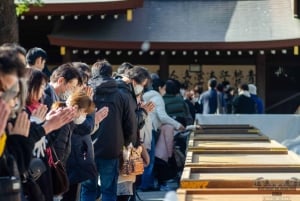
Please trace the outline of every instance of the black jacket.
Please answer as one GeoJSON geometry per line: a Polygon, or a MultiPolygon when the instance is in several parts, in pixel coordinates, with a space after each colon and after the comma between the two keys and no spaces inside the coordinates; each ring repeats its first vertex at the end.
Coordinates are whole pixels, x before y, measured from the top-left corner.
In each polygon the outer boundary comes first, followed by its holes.
{"type": "Polygon", "coordinates": [[[118,89],[117,84],[115,79],[109,78],[99,78],[95,82],[95,78],[91,85],[94,89],[95,93],[94,97],[94,101],[97,108],[101,108],[105,106],[109,107],[109,112],[107,117],[100,123],[99,128],[94,135],[96,139],[94,146],[95,158],[112,159],[118,158],[121,153],[123,145],[127,145],[131,142],[135,142],[136,140],[137,125],[133,108],[129,101],[129,96],[118,89]]]}
{"type": "MultiPolygon", "coordinates": [[[[56,154],[65,166],[71,150],[71,136],[75,125],[71,122],[71,123],[66,124],[60,128],[52,132],[48,135],[47,136],[48,143],[51,147],[51,144],[55,150],[56,154]]],[[[44,91],[43,103],[48,106],[48,112],[51,108],[53,103],[60,100],[55,91],[53,87],[52,87],[49,83],[44,91]]]]}
{"type": "Polygon", "coordinates": [[[72,122],[71,122],[67,124],[66,124],[60,128],[55,131],[51,133],[47,136],[48,144],[54,148],[57,156],[65,166],[68,158],[70,154],[71,150],[71,137],[74,129],[76,125],[72,122]]]}
{"type": "MultiPolygon", "coordinates": [[[[7,158],[10,154],[16,163],[18,168],[18,174],[22,174],[26,172],[29,166],[29,163],[32,156],[33,143],[26,137],[19,135],[8,135],[7,138],[6,144],[5,151],[3,155],[0,159],[0,176],[8,176],[8,175],[12,176],[10,172],[11,172],[13,165],[10,163],[8,163],[8,167],[7,168],[4,164],[6,160],[4,156],[5,154],[7,158]]],[[[19,175],[15,175],[15,170],[13,176],[18,176],[19,175]]]]}
{"type": "Polygon", "coordinates": [[[97,177],[97,171],[94,160],[94,151],[90,134],[94,127],[94,115],[87,115],[86,120],[81,124],[76,126],[73,132],[71,139],[71,153],[68,159],[66,168],[68,175],[70,184],[80,183],[80,182],[97,177]]]}
{"type": "Polygon", "coordinates": [[[256,112],[256,106],[254,100],[249,97],[248,97],[244,95],[240,95],[236,97],[235,97],[233,101],[233,114],[255,114],[256,112]]]}
{"type": "MultiPolygon", "coordinates": [[[[133,107],[135,112],[137,124],[137,129],[139,129],[135,132],[138,133],[138,130],[142,129],[145,124],[145,120],[147,116],[147,112],[142,108],[139,107],[137,103],[136,97],[133,89],[132,84],[128,84],[124,82],[125,81],[119,79],[118,81],[117,79],[118,87],[119,89],[128,96],[129,100],[129,104],[130,104],[132,109],[133,107]]],[[[136,145],[139,144],[139,141],[137,141],[133,143],[136,145]]]]}

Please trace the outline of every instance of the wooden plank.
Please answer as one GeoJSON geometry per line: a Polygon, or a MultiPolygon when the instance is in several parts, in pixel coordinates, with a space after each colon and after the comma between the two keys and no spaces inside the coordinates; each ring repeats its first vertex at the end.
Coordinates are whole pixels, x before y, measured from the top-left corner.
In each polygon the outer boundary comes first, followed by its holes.
{"type": "Polygon", "coordinates": [[[241,173],[232,172],[230,173],[220,173],[218,172],[202,173],[197,172],[191,168],[186,167],[182,175],[180,183],[180,188],[265,188],[283,188],[296,189],[298,185],[300,188],[300,180],[296,178],[300,178],[300,172],[292,172],[288,173],[284,172],[279,172],[273,173],[265,172],[251,173],[253,172],[241,173]]]}
{"type": "Polygon", "coordinates": [[[202,129],[225,129],[229,128],[234,129],[255,129],[257,128],[252,125],[246,124],[199,124],[198,126],[202,129]]]}
{"type": "Polygon", "coordinates": [[[292,152],[287,152],[289,153],[285,155],[271,154],[264,155],[266,154],[234,154],[230,155],[226,154],[200,154],[192,152],[188,152],[186,157],[185,166],[200,166],[223,167],[236,167],[234,166],[243,167],[281,167],[296,166],[300,166],[300,158],[296,154],[292,152]]]}
{"type": "Polygon", "coordinates": [[[198,141],[190,140],[189,143],[189,147],[197,149],[196,148],[208,150],[230,149],[232,150],[255,149],[267,150],[270,149],[283,149],[281,148],[287,149],[286,147],[274,140],[272,140],[269,142],[259,142],[255,141],[251,142],[239,141],[228,141],[224,142],[216,141],[204,141],[196,140],[198,141]]]}
{"type": "Polygon", "coordinates": [[[198,129],[194,132],[197,134],[259,134],[260,132],[260,130],[258,129],[234,129],[230,128],[214,129],[210,128],[212,129],[198,129]]]}
{"type": "Polygon", "coordinates": [[[261,195],[300,195],[300,188],[292,189],[280,188],[282,189],[277,188],[271,189],[267,189],[247,188],[211,188],[191,189],[184,189],[180,188],[176,190],[179,192],[186,190],[186,191],[189,194],[208,195],[215,195],[219,194],[226,195],[240,195],[249,194],[254,195],[252,194],[261,195]]]}
{"type": "Polygon", "coordinates": [[[231,172],[240,173],[246,173],[253,172],[251,173],[259,172],[257,173],[264,172],[274,173],[279,172],[300,172],[300,166],[298,165],[292,165],[284,166],[286,165],[278,166],[269,165],[259,166],[250,166],[252,167],[235,165],[233,166],[225,166],[207,165],[200,165],[202,166],[194,165],[188,165],[185,167],[193,167],[192,171],[195,171],[199,173],[210,173],[214,172],[223,173],[233,173],[231,172]]]}
{"type": "Polygon", "coordinates": [[[195,132],[195,133],[200,134],[207,134],[216,133],[214,134],[220,133],[224,134],[243,133],[247,134],[252,133],[260,133],[260,130],[257,128],[251,125],[243,124],[218,124],[216,125],[199,125],[198,129],[195,132]]]}
{"type": "Polygon", "coordinates": [[[292,194],[283,195],[279,195],[273,194],[275,195],[269,194],[221,194],[223,195],[217,194],[218,195],[211,194],[207,194],[199,193],[199,191],[187,189],[178,189],[177,192],[177,196],[179,201],[231,201],[299,201],[300,199],[300,195],[292,194]]]}
{"type": "Polygon", "coordinates": [[[288,149],[284,146],[277,142],[273,140],[269,142],[246,141],[203,141],[190,139],[188,145],[188,150],[194,152],[204,154],[286,154],[288,153],[288,149]]]}
{"type": "Polygon", "coordinates": [[[191,133],[193,134],[190,137],[190,139],[194,140],[209,141],[262,141],[269,142],[270,140],[267,136],[259,134],[195,134],[191,133]]]}
{"type": "Polygon", "coordinates": [[[288,150],[286,149],[279,149],[261,150],[248,149],[238,150],[205,150],[189,149],[189,151],[190,151],[201,154],[287,154],[288,152],[288,150]]]}

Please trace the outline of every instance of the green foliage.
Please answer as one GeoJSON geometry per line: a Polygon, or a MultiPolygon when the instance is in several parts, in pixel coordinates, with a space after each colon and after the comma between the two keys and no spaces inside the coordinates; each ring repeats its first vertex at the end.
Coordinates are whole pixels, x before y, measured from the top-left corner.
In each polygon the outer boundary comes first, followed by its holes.
{"type": "Polygon", "coordinates": [[[37,6],[42,6],[43,2],[43,0],[18,0],[16,4],[16,12],[17,16],[18,16],[24,13],[24,12],[28,12],[30,10],[29,7],[30,5],[37,6]]]}

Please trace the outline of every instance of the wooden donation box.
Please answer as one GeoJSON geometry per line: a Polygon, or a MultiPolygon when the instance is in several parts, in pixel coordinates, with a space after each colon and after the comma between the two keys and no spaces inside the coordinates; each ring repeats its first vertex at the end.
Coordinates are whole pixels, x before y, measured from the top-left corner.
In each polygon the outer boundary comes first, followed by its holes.
{"type": "Polygon", "coordinates": [[[300,157],[295,153],[288,151],[286,147],[275,141],[270,139],[256,128],[250,125],[202,125],[201,129],[197,130],[191,134],[189,139],[184,170],[180,182],[180,187],[177,192],[179,200],[223,201],[227,200],[234,201],[268,201],[281,200],[300,201],[300,157]]]}

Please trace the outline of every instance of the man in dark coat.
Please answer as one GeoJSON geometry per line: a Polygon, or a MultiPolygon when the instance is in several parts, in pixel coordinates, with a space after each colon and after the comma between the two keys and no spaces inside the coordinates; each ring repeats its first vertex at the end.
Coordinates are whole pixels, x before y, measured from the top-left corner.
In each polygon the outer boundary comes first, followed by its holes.
{"type": "MultiPolygon", "coordinates": [[[[96,62],[92,67],[92,78],[88,84],[94,89],[94,101],[97,108],[101,108],[105,106],[109,108],[109,114],[100,124],[98,129],[93,136],[94,138],[94,142],[95,160],[100,177],[101,183],[101,192],[103,201],[115,201],[117,198],[117,183],[119,172],[119,158],[122,153],[123,146],[136,141],[136,135],[137,125],[134,110],[130,104],[127,96],[121,91],[118,88],[116,80],[112,79],[112,66],[106,61],[99,62],[96,62]]],[[[93,179],[95,180],[88,180],[82,184],[81,195],[81,201],[87,201],[96,199],[97,184],[98,178],[93,179]]]]}
{"type": "Polygon", "coordinates": [[[238,91],[239,91],[239,95],[233,99],[233,113],[236,114],[255,114],[256,112],[256,106],[255,102],[251,97],[250,93],[249,92],[249,88],[247,84],[242,84],[241,86],[240,84],[238,91]]]}

